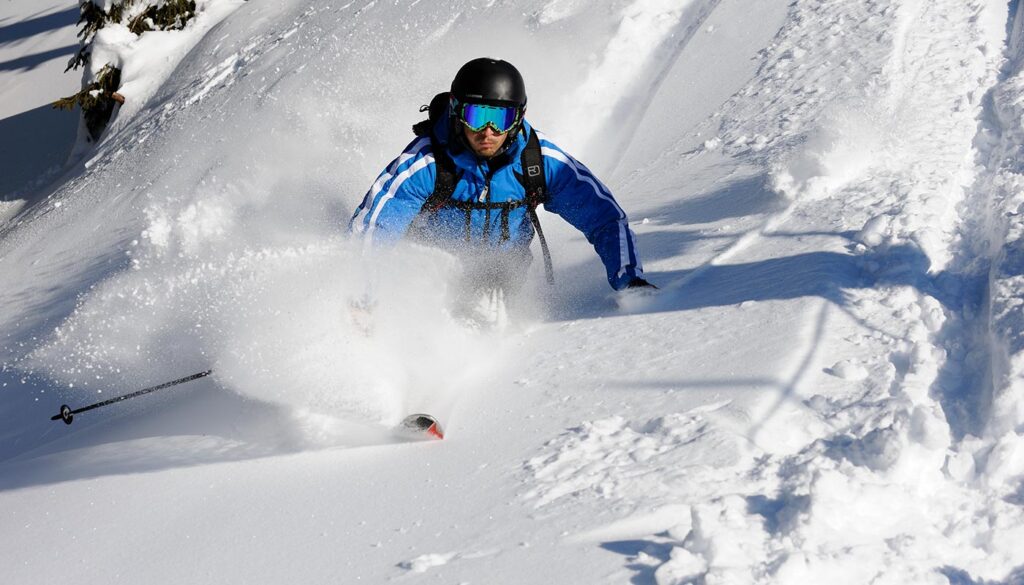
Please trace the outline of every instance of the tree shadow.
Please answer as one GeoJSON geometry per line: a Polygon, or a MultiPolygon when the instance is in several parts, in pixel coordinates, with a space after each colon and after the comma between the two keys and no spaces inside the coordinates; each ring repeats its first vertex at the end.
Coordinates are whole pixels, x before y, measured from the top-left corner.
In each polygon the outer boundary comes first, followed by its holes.
{"type": "Polygon", "coordinates": [[[705,234],[698,230],[676,230],[666,229],[644,233],[637,237],[642,243],[644,249],[641,257],[647,262],[676,257],[689,251],[692,246],[701,241],[717,239],[728,240],[735,239],[734,235],[729,234],[713,235],[705,234]]]}
{"type": "Polygon", "coordinates": [[[73,54],[79,49],[79,44],[72,44],[61,47],[5,61],[0,63],[0,71],[21,71],[31,70],[48,61],[73,54]]]}
{"type": "MultiPolygon", "coordinates": [[[[646,262],[650,262],[679,256],[690,250],[696,242],[712,240],[725,240],[734,241],[740,236],[735,233],[725,233],[711,234],[698,230],[679,229],[681,230],[663,229],[665,230],[649,231],[637,236],[641,247],[641,258],[646,262]]],[[[761,238],[768,239],[778,238],[831,237],[839,238],[851,242],[856,232],[852,231],[838,232],[812,231],[802,232],[776,232],[761,234],[761,238]]]]}
{"type": "MultiPolygon", "coordinates": [[[[937,284],[944,280],[943,274],[928,275],[930,261],[918,247],[906,244],[857,255],[846,253],[822,251],[736,264],[709,264],[695,268],[647,274],[652,281],[661,285],[663,290],[633,313],[661,313],[733,305],[751,301],[786,300],[804,297],[821,297],[843,307],[847,305],[846,290],[872,288],[883,285],[907,285],[933,296],[943,304],[952,308],[959,308],[958,297],[937,284]]],[[[590,297],[581,303],[578,299],[562,299],[551,307],[550,318],[556,321],[568,321],[606,316],[615,305],[610,301],[594,303],[590,297]]]]}
{"type": "Polygon", "coordinates": [[[655,380],[630,384],[633,388],[640,387],[662,388],[666,389],[695,388],[711,389],[716,388],[727,388],[731,390],[746,389],[753,391],[775,391],[777,395],[772,404],[765,409],[763,415],[759,420],[753,421],[743,434],[745,438],[755,444],[759,443],[759,435],[769,421],[785,403],[799,400],[796,390],[805,376],[809,371],[826,332],[826,325],[830,304],[822,303],[815,321],[815,329],[800,364],[788,380],[768,378],[734,378],[678,380],[655,380]]]}
{"type": "Polygon", "coordinates": [[[79,21],[80,10],[77,6],[61,11],[34,17],[7,25],[0,26],[0,45],[17,42],[30,37],[69,26],[73,26],[79,21]]]}
{"type": "Polygon", "coordinates": [[[711,223],[731,218],[780,212],[789,204],[788,199],[768,187],[766,175],[756,175],[724,183],[713,191],[677,201],[672,201],[660,207],[647,210],[642,215],[677,225],[685,225],[711,223]]]}
{"type": "Polygon", "coordinates": [[[44,105],[31,110],[0,120],[0,160],[4,160],[4,172],[0,174],[0,201],[9,201],[15,199],[15,195],[39,188],[54,178],[64,167],[77,137],[79,116],[77,111],[72,112],[56,109],[49,105],[44,105]]]}
{"type": "MultiPolygon", "coordinates": [[[[577,284],[588,280],[584,273],[595,268],[587,265],[585,270],[573,269],[571,285],[579,288],[551,298],[546,316],[553,321],[570,321],[601,318],[615,315],[675,312],[736,305],[751,302],[819,297],[856,318],[849,310],[850,291],[890,286],[909,286],[938,301],[951,315],[934,339],[941,347],[982,347],[970,336],[978,334],[962,324],[981,312],[987,295],[987,270],[967,274],[945,271],[929,273],[930,261],[916,245],[902,244],[873,250],[864,254],[821,251],[735,264],[707,264],[696,268],[647,274],[651,281],[664,286],[659,294],[643,300],[627,310],[618,308],[612,295],[601,295],[577,284]]],[[[978,434],[988,422],[991,406],[991,375],[987,354],[973,349],[962,356],[952,354],[945,358],[930,392],[940,404],[954,437],[958,440],[968,434],[978,434]]],[[[805,363],[795,379],[783,384],[779,405],[789,397],[805,370],[805,363]]],[[[824,336],[823,311],[814,336],[824,336]]],[[[773,237],[799,237],[803,234],[774,234],[773,237]]],[[[752,438],[759,430],[755,427],[751,431],[752,438]]]]}

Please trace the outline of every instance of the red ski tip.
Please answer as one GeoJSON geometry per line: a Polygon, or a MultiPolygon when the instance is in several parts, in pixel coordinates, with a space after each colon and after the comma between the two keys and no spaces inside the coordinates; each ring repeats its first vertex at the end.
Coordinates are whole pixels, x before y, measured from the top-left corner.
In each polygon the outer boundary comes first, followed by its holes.
{"type": "Polygon", "coordinates": [[[397,432],[401,435],[413,438],[439,439],[444,439],[444,433],[440,424],[435,417],[428,414],[414,414],[406,417],[398,427],[397,432]]]}
{"type": "Polygon", "coordinates": [[[437,423],[433,423],[427,430],[427,434],[439,440],[444,439],[444,435],[441,429],[437,423]]]}

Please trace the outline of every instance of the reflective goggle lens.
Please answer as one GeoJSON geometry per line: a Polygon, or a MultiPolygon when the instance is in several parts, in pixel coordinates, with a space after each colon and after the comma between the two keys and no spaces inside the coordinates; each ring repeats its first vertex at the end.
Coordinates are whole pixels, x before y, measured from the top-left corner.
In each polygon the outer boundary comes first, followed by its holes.
{"type": "Polygon", "coordinates": [[[519,114],[517,107],[504,107],[475,104],[463,104],[460,109],[460,120],[472,131],[479,132],[489,125],[499,133],[507,132],[517,123],[519,114]]]}

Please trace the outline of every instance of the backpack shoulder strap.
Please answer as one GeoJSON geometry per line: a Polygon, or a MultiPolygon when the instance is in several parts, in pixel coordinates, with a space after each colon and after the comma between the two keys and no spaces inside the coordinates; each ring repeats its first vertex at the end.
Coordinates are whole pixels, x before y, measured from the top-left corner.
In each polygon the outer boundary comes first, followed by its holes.
{"type": "Polygon", "coordinates": [[[414,134],[421,137],[429,137],[431,141],[431,149],[435,159],[436,178],[434,191],[425,202],[422,211],[429,213],[434,213],[442,207],[451,198],[458,180],[455,164],[444,147],[438,142],[433,133],[433,128],[436,122],[444,113],[449,104],[450,92],[441,92],[434,96],[429,105],[425,105],[420,108],[419,112],[428,112],[428,118],[419,122],[412,127],[414,134]]]}
{"type": "Polygon", "coordinates": [[[543,157],[538,137],[536,131],[531,129],[526,145],[521,154],[521,162],[523,173],[520,179],[526,192],[527,203],[532,210],[546,201],[547,197],[543,157]]]}
{"type": "Polygon", "coordinates": [[[436,174],[434,192],[426,199],[421,211],[428,213],[435,213],[448,202],[453,194],[459,178],[454,162],[443,146],[439,144],[431,137],[432,150],[435,160],[435,168],[436,174]]]}
{"type": "Polygon", "coordinates": [[[526,146],[521,153],[521,161],[523,174],[518,177],[526,192],[527,212],[538,236],[543,254],[547,283],[554,285],[554,275],[550,252],[536,211],[537,207],[547,201],[546,179],[542,152],[536,131],[531,129],[526,146]]]}

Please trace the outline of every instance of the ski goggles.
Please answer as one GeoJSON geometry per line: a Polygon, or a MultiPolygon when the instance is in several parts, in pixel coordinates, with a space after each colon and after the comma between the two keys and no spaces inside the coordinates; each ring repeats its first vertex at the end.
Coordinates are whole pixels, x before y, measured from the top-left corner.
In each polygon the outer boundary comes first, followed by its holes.
{"type": "Polygon", "coordinates": [[[505,133],[512,129],[519,122],[521,109],[517,107],[506,107],[469,103],[456,103],[456,111],[459,121],[474,132],[481,132],[489,125],[499,134],[505,133]]]}

